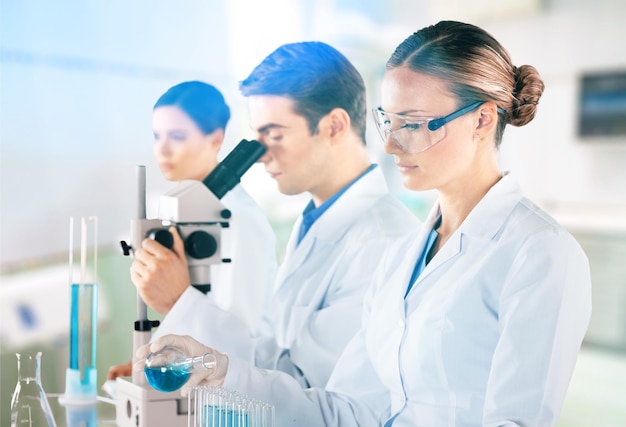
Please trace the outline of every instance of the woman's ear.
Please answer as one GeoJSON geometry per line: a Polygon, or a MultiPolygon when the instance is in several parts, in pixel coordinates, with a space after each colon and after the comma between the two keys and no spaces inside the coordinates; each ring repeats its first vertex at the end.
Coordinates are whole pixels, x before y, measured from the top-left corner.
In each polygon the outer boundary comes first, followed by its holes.
{"type": "Polygon", "coordinates": [[[495,130],[498,122],[497,106],[494,102],[488,101],[483,104],[479,107],[478,114],[479,112],[478,124],[476,129],[480,131],[485,134],[490,133],[495,130]]]}
{"type": "Polygon", "coordinates": [[[224,129],[217,129],[210,134],[206,135],[207,142],[213,147],[215,151],[219,151],[223,142],[224,138],[224,129]]]}

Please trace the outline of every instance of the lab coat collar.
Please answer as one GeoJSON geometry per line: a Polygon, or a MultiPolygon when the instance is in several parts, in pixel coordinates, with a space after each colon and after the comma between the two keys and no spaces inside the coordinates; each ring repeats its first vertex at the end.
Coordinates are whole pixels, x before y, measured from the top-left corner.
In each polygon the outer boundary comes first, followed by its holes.
{"type": "MultiPolygon", "coordinates": [[[[521,190],[517,182],[509,172],[505,172],[500,180],[495,184],[491,188],[472,210],[464,221],[454,235],[459,235],[463,234],[485,239],[492,239],[496,237],[503,224],[515,206],[523,197],[521,190]],[[489,218],[489,221],[485,221],[484,218],[489,218]]],[[[427,235],[441,216],[440,206],[438,200],[431,210],[427,219],[422,233],[427,235]]]]}
{"type": "MultiPolygon", "coordinates": [[[[453,234],[422,272],[412,290],[432,272],[437,268],[451,259],[461,252],[464,235],[479,239],[496,240],[499,232],[516,205],[523,197],[521,190],[515,179],[506,171],[502,177],[486,194],[473,209],[458,229],[453,234]],[[485,222],[485,218],[490,219],[485,222]]],[[[431,210],[416,240],[417,245],[413,260],[417,259],[423,248],[429,233],[441,216],[440,206],[438,200],[431,210]]]]}
{"type": "Polygon", "coordinates": [[[374,169],[364,175],[357,181],[353,183],[339,199],[335,201],[321,217],[316,220],[299,244],[297,243],[298,233],[302,220],[302,215],[299,216],[293,228],[287,246],[286,255],[279,272],[280,277],[284,277],[299,266],[307,257],[312,248],[317,244],[331,245],[340,240],[347,231],[350,225],[361,215],[367,215],[368,209],[376,203],[381,197],[385,197],[389,192],[381,167],[377,166],[374,169]],[[289,266],[289,271],[285,271],[285,266],[289,266]]]}
{"type": "Polygon", "coordinates": [[[487,239],[491,240],[497,238],[498,233],[516,205],[524,197],[516,180],[511,176],[509,172],[504,172],[502,177],[486,194],[473,209],[462,224],[458,231],[462,234],[469,235],[478,238],[487,239]],[[484,220],[489,217],[489,221],[484,220]]]}
{"type": "Polygon", "coordinates": [[[341,197],[335,201],[333,205],[321,216],[311,228],[315,228],[314,232],[316,239],[329,243],[333,243],[341,239],[347,230],[350,224],[354,222],[356,218],[362,215],[366,215],[369,208],[376,203],[379,198],[386,196],[389,192],[384,176],[380,167],[376,167],[364,175],[357,181],[352,184],[341,197]]]}
{"type": "MultiPolygon", "coordinates": [[[[384,177],[380,167],[376,165],[374,169],[364,175],[357,181],[353,183],[339,199],[335,201],[321,217],[317,219],[301,242],[299,247],[309,240],[316,240],[331,244],[341,239],[350,224],[354,222],[354,218],[367,213],[368,208],[376,203],[379,198],[387,195],[389,191],[384,177]]],[[[288,250],[294,250],[297,242],[297,232],[302,221],[302,215],[300,215],[295,224],[288,246],[288,250]]]]}

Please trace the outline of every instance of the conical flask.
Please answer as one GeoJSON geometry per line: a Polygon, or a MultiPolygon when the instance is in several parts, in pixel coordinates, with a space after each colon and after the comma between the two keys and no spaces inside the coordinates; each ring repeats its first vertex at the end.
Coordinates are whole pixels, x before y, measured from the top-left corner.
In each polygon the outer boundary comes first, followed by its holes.
{"type": "Polygon", "coordinates": [[[41,352],[29,354],[23,354],[17,353],[18,381],[11,402],[11,427],[57,427],[48,401],[42,386],[41,379],[41,352]]]}

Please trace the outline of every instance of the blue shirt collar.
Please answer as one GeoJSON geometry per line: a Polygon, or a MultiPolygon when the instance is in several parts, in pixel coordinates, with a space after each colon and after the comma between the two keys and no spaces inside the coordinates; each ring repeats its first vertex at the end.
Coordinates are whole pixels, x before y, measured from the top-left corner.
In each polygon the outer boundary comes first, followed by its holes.
{"type": "Polygon", "coordinates": [[[429,235],[425,245],[420,256],[417,260],[405,294],[405,299],[414,283],[420,275],[425,268],[427,263],[428,254],[437,240],[439,236],[437,230],[441,223],[441,217],[439,217],[429,235]]]}
{"type": "Polygon", "coordinates": [[[298,244],[299,244],[311,227],[322,215],[326,211],[356,182],[376,167],[376,164],[372,164],[365,171],[318,207],[315,207],[313,200],[309,201],[302,214],[302,220],[298,236],[298,244]]]}

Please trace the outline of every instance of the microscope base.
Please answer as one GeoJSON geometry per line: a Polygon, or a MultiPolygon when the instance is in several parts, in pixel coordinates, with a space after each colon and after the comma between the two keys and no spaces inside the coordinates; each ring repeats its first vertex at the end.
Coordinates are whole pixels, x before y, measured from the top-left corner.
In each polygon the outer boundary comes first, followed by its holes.
{"type": "Polygon", "coordinates": [[[188,423],[188,399],[181,396],[180,391],[165,393],[153,389],[148,385],[137,385],[117,377],[116,416],[116,424],[120,427],[156,427],[160,426],[175,427],[186,427],[188,423]]]}

